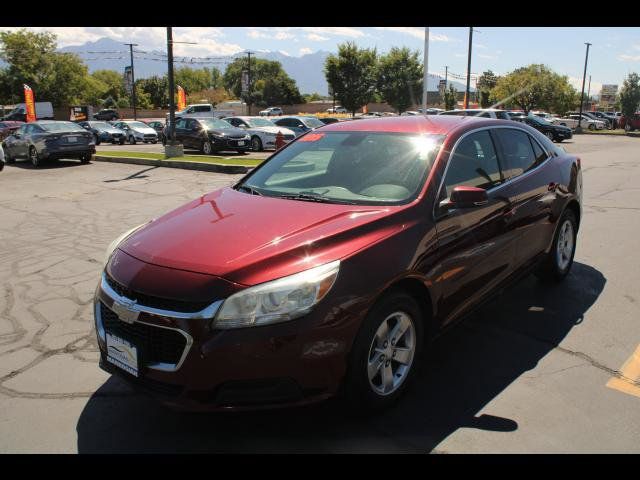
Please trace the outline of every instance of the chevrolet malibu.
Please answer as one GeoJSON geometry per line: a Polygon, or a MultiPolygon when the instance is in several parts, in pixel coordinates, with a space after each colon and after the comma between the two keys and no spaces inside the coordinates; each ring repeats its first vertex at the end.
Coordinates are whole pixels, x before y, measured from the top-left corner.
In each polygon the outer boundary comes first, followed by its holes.
{"type": "Polygon", "coordinates": [[[565,152],[532,127],[503,120],[453,116],[412,116],[334,123],[308,132],[279,151],[231,187],[208,193],[169,213],[123,234],[108,248],[107,261],[95,297],[95,321],[102,368],[157,396],[165,405],[192,410],[263,408],[308,403],[339,395],[360,411],[374,411],[393,404],[409,385],[424,347],[438,332],[454,324],[489,297],[531,271],[551,284],[563,280],[571,270],[581,216],[582,182],[580,159],[565,152]]]}

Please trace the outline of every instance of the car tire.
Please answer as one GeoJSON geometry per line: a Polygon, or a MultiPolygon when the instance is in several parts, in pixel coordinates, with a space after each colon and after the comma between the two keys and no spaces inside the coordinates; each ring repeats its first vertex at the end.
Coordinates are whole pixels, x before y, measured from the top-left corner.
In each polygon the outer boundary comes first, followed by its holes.
{"type": "Polygon", "coordinates": [[[414,298],[403,291],[391,291],[380,299],[369,312],[365,318],[355,339],[349,358],[349,364],[344,386],[345,401],[353,411],[368,414],[389,407],[398,400],[409,384],[416,370],[417,359],[422,349],[423,315],[420,307],[414,298]],[[405,331],[398,337],[392,337],[391,333],[400,325],[405,331]],[[405,363],[395,360],[397,353],[402,351],[405,363]]]}
{"type": "Polygon", "coordinates": [[[551,140],[552,142],[556,140],[555,139],[554,134],[551,132],[545,132],[545,136],[550,140],[551,140]]]}
{"type": "Polygon", "coordinates": [[[86,164],[90,162],[92,156],[89,152],[88,154],[85,154],[80,157],[80,160],[82,164],[86,164]]]}
{"type": "Polygon", "coordinates": [[[258,136],[254,136],[251,140],[251,145],[252,151],[259,152],[263,150],[263,146],[261,140],[258,136]]]}
{"type": "Polygon", "coordinates": [[[588,125],[588,129],[593,131],[593,130],[597,129],[596,128],[595,124],[591,123],[588,125]]]}
{"type": "Polygon", "coordinates": [[[13,158],[10,154],[8,149],[3,144],[3,149],[5,154],[5,158],[4,159],[6,164],[11,164],[15,163],[15,158],[13,158]]]}
{"type": "Polygon", "coordinates": [[[32,145],[29,149],[29,158],[34,168],[38,168],[41,164],[42,163],[39,155],[36,148],[32,145]]]}
{"type": "Polygon", "coordinates": [[[204,140],[202,146],[201,151],[206,155],[211,155],[213,151],[213,146],[210,140],[204,140]]]}
{"type": "Polygon", "coordinates": [[[153,144],[157,144],[158,142],[157,138],[156,140],[152,140],[151,143],[153,144]]]}
{"type": "Polygon", "coordinates": [[[572,266],[575,253],[578,227],[576,218],[574,212],[570,209],[566,209],[563,213],[558,222],[552,245],[550,250],[543,262],[535,273],[541,280],[549,282],[559,282],[565,279],[572,266]]]}
{"type": "Polygon", "coordinates": [[[94,135],[94,142],[97,147],[98,144],[99,146],[101,142],[99,137],[98,135],[94,135]]]}
{"type": "Polygon", "coordinates": [[[166,137],[163,136],[162,141],[162,145],[165,146],[166,146],[166,137]]]}
{"type": "Polygon", "coordinates": [[[124,145],[125,143],[125,139],[124,137],[120,139],[119,142],[120,145],[124,145]]]}

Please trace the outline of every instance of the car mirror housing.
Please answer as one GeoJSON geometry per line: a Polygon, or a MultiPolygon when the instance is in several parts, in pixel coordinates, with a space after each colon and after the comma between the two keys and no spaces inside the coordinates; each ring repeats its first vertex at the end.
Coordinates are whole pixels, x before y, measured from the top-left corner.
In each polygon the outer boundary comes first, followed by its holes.
{"type": "Polygon", "coordinates": [[[488,196],[486,190],[478,187],[468,186],[459,186],[454,188],[453,192],[451,194],[449,201],[445,204],[447,208],[470,208],[484,205],[488,203],[488,196]]]}

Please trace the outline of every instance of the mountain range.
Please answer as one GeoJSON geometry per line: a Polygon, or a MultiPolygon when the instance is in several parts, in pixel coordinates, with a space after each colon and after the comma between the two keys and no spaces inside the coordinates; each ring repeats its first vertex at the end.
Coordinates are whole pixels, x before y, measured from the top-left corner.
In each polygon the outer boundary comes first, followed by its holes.
{"type": "MultiPolygon", "coordinates": [[[[324,62],[331,52],[321,50],[299,57],[289,56],[279,52],[270,51],[262,52],[254,52],[256,57],[268,60],[279,61],[287,74],[295,80],[301,93],[317,93],[324,96],[328,95],[328,87],[324,73],[324,62]]],[[[109,69],[124,72],[124,67],[130,65],[130,55],[127,46],[117,41],[106,37],[80,45],[61,48],[60,52],[70,52],[78,54],[88,67],[90,73],[96,70],[109,69]]],[[[147,51],[139,47],[134,47],[134,66],[136,78],[145,78],[155,75],[165,75],[167,70],[166,54],[160,51],[147,51]]],[[[238,57],[245,56],[247,52],[241,52],[232,56],[216,56],[216,63],[197,63],[199,59],[180,57],[173,58],[175,67],[187,66],[194,68],[210,67],[215,66],[223,73],[228,64],[238,57]]],[[[435,75],[430,75],[428,81],[428,91],[437,91],[439,82],[443,77],[435,75]]],[[[464,91],[465,87],[464,83],[448,80],[459,91],[464,91]]]]}

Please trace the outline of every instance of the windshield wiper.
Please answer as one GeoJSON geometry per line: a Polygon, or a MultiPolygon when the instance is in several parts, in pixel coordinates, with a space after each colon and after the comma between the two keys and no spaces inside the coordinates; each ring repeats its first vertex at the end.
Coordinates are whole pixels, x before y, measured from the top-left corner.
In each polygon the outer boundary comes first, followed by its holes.
{"type": "Polygon", "coordinates": [[[293,194],[285,194],[275,195],[276,198],[282,198],[296,200],[316,202],[323,203],[333,203],[348,204],[355,205],[356,203],[351,201],[339,199],[331,199],[322,195],[316,194],[312,192],[301,192],[293,194]]]}
{"type": "Polygon", "coordinates": [[[244,185],[240,185],[235,188],[239,191],[245,191],[251,194],[256,195],[262,196],[263,194],[256,189],[255,188],[244,185]]]}

